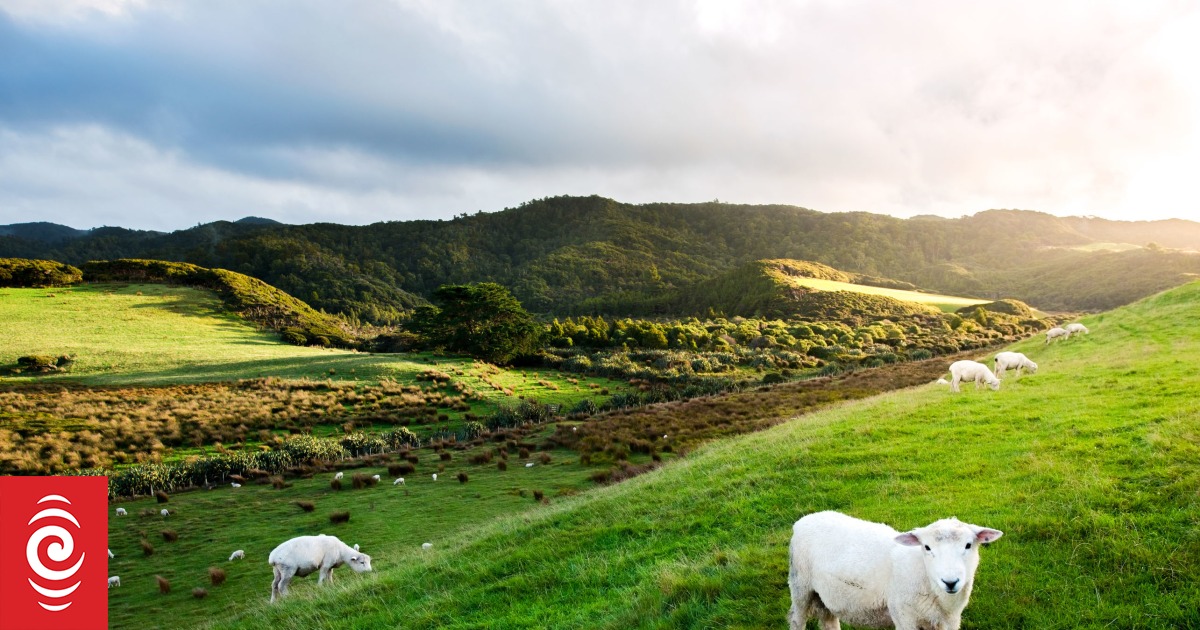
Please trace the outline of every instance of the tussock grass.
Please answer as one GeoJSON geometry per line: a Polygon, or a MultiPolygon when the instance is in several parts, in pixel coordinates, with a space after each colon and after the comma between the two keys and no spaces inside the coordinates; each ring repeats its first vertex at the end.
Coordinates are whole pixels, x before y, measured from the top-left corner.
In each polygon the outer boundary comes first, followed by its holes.
{"type": "Polygon", "coordinates": [[[1200,355],[1200,284],[1190,284],[1115,312],[1084,318],[1092,334],[1046,348],[1037,338],[1014,346],[1040,364],[1039,374],[1006,379],[999,392],[966,390],[956,395],[935,384],[839,404],[762,431],[702,446],[691,455],[627,482],[562,499],[531,514],[484,523],[446,540],[434,555],[384,547],[374,556],[391,560],[386,566],[337,592],[320,592],[276,606],[258,605],[216,627],[314,627],[331,626],[433,628],[514,627],[783,627],[788,604],[786,549],[792,523],[805,513],[831,508],[907,530],[950,515],[1005,531],[1005,537],[985,551],[963,628],[1200,628],[1200,377],[1193,358],[1200,355]]]}

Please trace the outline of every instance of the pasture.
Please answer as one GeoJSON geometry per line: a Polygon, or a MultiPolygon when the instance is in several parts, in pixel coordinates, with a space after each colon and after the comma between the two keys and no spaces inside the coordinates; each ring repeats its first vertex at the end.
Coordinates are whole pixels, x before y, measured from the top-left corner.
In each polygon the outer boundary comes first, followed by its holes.
{"type": "Polygon", "coordinates": [[[989,300],[977,299],[907,290],[878,287],[823,279],[794,276],[787,276],[786,281],[796,286],[802,286],[821,291],[845,291],[875,295],[879,295],[903,301],[919,303],[935,307],[944,312],[953,312],[960,308],[989,302],[989,300]]]}
{"type": "Polygon", "coordinates": [[[949,515],[1004,531],[1004,537],[984,551],[974,595],[964,615],[964,628],[1200,628],[1200,376],[1193,364],[1200,352],[1200,284],[1193,283],[1110,313],[1084,318],[1092,333],[1048,346],[1036,337],[1013,346],[1040,364],[1038,374],[1006,378],[999,392],[966,388],[958,395],[935,383],[836,405],[763,431],[710,444],[647,475],[560,500],[541,510],[464,525],[426,554],[406,540],[377,539],[369,543],[380,569],[325,589],[307,588],[281,604],[269,607],[261,593],[227,617],[214,605],[210,627],[602,628],[783,627],[788,602],[786,550],[792,523],[805,513],[831,508],[906,530],[949,515]]]}

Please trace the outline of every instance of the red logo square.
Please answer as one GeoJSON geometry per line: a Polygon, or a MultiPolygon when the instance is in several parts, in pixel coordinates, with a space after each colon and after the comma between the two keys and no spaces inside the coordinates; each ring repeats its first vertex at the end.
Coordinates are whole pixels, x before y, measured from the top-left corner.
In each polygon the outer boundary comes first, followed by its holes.
{"type": "Polygon", "coordinates": [[[0,477],[0,630],[48,629],[75,630],[103,629],[107,627],[107,569],[108,486],[106,477],[0,477]]]}

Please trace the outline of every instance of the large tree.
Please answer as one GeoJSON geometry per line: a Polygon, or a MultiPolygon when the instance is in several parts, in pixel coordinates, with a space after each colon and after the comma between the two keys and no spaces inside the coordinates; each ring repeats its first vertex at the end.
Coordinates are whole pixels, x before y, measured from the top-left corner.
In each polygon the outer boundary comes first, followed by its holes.
{"type": "Polygon", "coordinates": [[[496,363],[507,363],[519,356],[532,353],[538,349],[544,332],[543,328],[502,285],[494,283],[476,283],[459,285],[443,285],[434,291],[432,298],[437,307],[419,309],[414,319],[414,328],[428,337],[431,343],[455,352],[462,352],[496,363]]]}

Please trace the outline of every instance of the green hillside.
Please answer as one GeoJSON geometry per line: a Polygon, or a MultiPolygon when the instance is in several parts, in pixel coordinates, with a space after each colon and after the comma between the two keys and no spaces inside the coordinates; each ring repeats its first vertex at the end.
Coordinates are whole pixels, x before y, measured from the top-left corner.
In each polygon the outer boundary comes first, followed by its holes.
{"type": "Polygon", "coordinates": [[[323,224],[293,226],[217,222],[166,234],[103,227],[66,240],[46,235],[46,230],[12,230],[9,236],[0,235],[0,256],[40,258],[78,265],[94,259],[143,258],[184,261],[255,276],[322,310],[376,323],[396,323],[403,312],[422,304],[439,285],[492,281],[506,286],[530,311],[556,314],[624,314],[616,308],[635,297],[662,296],[760,259],[812,260],[850,273],[890,278],[946,294],[988,298],[1013,297],[1039,307],[1060,310],[1108,309],[1182,283],[1200,270],[1200,257],[1176,249],[1200,249],[1200,224],[1191,221],[1117,222],[1083,218],[1066,219],[1029,211],[991,210],[958,219],[914,218],[908,220],[868,213],[824,213],[787,205],[624,203],[605,198],[560,196],[530,201],[518,207],[438,221],[383,222],[363,227],[323,224]],[[1073,248],[1116,241],[1144,246],[1127,252],[1081,251],[1073,248]]]}
{"type": "Polygon", "coordinates": [[[956,395],[935,384],[836,406],[759,433],[712,444],[679,461],[625,483],[553,502],[532,514],[482,522],[424,553],[407,542],[364,532],[359,541],[372,548],[377,572],[364,576],[343,575],[333,588],[317,589],[311,578],[297,582],[290,602],[266,605],[270,568],[260,563],[251,582],[262,586],[243,595],[255,604],[238,618],[214,623],[217,627],[593,628],[782,627],[788,605],[786,549],[792,523],[805,513],[832,508],[907,529],[950,515],[1005,531],[1005,537],[986,550],[963,628],[1200,628],[1200,377],[1192,358],[1200,355],[1200,283],[1193,283],[1110,313],[1084,319],[1092,334],[1047,346],[1037,337],[1015,345],[1041,365],[1038,374],[1006,379],[998,392],[968,388],[956,395]]]}

